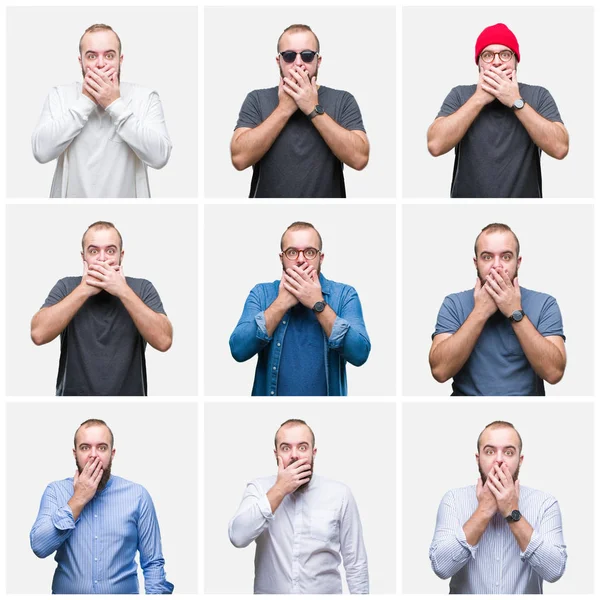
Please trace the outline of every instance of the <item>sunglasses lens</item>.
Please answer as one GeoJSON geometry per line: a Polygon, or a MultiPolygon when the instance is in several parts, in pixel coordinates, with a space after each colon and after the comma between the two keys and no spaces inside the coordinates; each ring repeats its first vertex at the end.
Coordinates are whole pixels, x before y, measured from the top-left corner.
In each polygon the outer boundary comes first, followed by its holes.
{"type": "Polygon", "coordinates": [[[280,54],[286,63],[293,63],[296,57],[296,53],[292,51],[285,51],[280,54]]]}
{"type": "Polygon", "coordinates": [[[303,62],[308,63],[312,62],[316,54],[315,52],[311,51],[304,51],[300,53],[303,62]]]}

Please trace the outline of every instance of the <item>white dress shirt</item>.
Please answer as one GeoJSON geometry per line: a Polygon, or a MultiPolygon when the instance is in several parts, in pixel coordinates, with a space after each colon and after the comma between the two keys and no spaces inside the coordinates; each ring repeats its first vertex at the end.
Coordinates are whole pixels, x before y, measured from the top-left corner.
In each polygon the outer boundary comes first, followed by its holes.
{"type": "Polygon", "coordinates": [[[78,82],[52,88],[45,102],[41,117],[32,136],[33,154],[41,164],[58,158],[51,190],[50,197],[96,197],[101,198],[150,197],[147,170],[147,165],[159,170],[168,162],[172,146],[166,127],[161,103],[157,92],[132,84],[120,83],[121,97],[104,109],[82,94],[82,84],[78,82]]]}
{"type": "Polygon", "coordinates": [[[477,544],[472,546],[467,542],[463,527],[478,507],[475,485],[447,491],[439,506],[435,531],[429,554],[433,570],[442,579],[452,578],[450,582],[450,593],[475,594],[541,594],[543,581],[556,582],[565,571],[567,555],[563,539],[561,513],[556,499],[546,493],[520,485],[519,511],[534,530],[526,550],[522,552],[505,518],[499,512],[493,517],[477,544]]]}
{"type": "Polygon", "coordinates": [[[273,514],[266,493],[275,484],[276,476],[257,479],[248,484],[239,508],[229,525],[229,537],[235,547],[245,547],[256,540],[254,593],[342,594],[341,576],[338,568],[342,558],[350,594],[369,594],[368,565],[358,510],[351,492],[345,484],[314,475],[306,488],[287,495],[273,514]]]}

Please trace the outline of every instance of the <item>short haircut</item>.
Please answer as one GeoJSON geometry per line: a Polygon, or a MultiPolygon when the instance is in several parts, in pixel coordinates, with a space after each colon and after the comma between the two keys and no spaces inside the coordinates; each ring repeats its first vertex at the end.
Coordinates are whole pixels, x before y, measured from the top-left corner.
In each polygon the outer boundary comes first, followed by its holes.
{"type": "Polygon", "coordinates": [[[517,435],[519,442],[519,454],[521,454],[523,445],[521,436],[512,423],[505,421],[498,420],[490,423],[484,428],[478,437],[477,442],[477,451],[480,452],[480,444],[481,438],[484,432],[489,428],[493,429],[504,428],[512,428],[517,435]]]}
{"type": "Polygon", "coordinates": [[[312,439],[312,446],[314,450],[315,444],[315,437],[314,433],[312,429],[304,420],[298,419],[289,419],[282,423],[275,434],[274,443],[275,449],[277,449],[277,435],[282,428],[289,426],[299,425],[303,425],[307,427],[311,433],[312,439]]]}
{"type": "Polygon", "coordinates": [[[123,247],[123,240],[121,234],[113,223],[106,221],[98,221],[93,223],[87,228],[82,237],[82,251],[85,252],[85,247],[84,245],[85,241],[85,237],[91,229],[114,229],[117,233],[119,237],[120,242],[120,246],[119,251],[121,251],[123,247]]]}
{"type": "Polygon", "coordinates": [[[112,431],[105,421],[98,419],[89,419],[80,424],[74,435],[74,448],[77,449],[77,444],[76,440],[77,434],[81,428],[87,428],[93,426],[103,426],[107,428],[110,434],[111,442],[111,450],[114,446],[114,436],[112,431]]]}
{"type": "Polygon", "coordinates": [[[320,234],[312,224],[307,222],[297,221],[288,226],[284,232],[281,238],[280,245],[282,251],[284,250],[283,245],[283,240],[285,236],[288,231],[295,231],[305,229],[313,229],[317,234],[319,241],[319,246],[318,250],[321,251],[323,246],[322,239],[320,234]]]}
{"type": "Polygon", "coordinates": [[[320,54],[320,43],[318,38],[309,25],[301,24],[292,24],[286,28],[278,38],[277,47],[277,52],[279,55],[280,49],[280,43],[281,39],[285,33],[289,32],[302,31],[307,31],[311,33],[314,37],[316,41],[317,45],[316,51],[320,54]]]}
{"type": "Polygon", "coordinates": [[[491,223],[482,229],[475,241],[474,248],[474,253],[477,258],[477,245],[478,241],[482,234],[486,233],[505,232],[511,232],[516,242],[517,248],[517,258],[520,254],[520,243],[516,235],[508,225],[501,223],[491,223]]]}
{"type": "Polygon", "coordinates": [[[79,43],[79,54],[81,54],[82,44],[83,37],[88,33],[92,33],[98,31],[112,31],[115,35],[117,39],[119,47],[118,54],[121,55],[121,41],[117,33],[113,30],[111,26],[104,24],[94,24],[87,28],[81,37],[79,43]]]}

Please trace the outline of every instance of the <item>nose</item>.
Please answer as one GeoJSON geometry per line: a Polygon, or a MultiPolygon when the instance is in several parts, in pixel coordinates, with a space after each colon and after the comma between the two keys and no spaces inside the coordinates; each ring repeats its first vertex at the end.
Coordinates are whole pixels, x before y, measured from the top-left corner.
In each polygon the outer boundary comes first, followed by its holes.
{"type": "Polygon", "coordinates": [[[296,57],[294,63],[298,66],[302,66],[304,63],[299,52],[298,54],[297,52],[296,57]]]}
{"type": "Polygon", "coordinates": [[[101,56],[98,56],[97,62],[98,68],[102,68],[105,64],[104,58],[100,55],[101,56]]]}
{"type": "Polygon", "coordinates": [[[500,58],[499,53],[495,53],[494,56],[493,65],[495,66],[499,66],[503,63],[502,62],[500,58]]]}
{"type": "Polygon", "coordinates": [[[500,256],[496,256],[494,259],[494,267],[500,266],[501,264],[500,256]]]}

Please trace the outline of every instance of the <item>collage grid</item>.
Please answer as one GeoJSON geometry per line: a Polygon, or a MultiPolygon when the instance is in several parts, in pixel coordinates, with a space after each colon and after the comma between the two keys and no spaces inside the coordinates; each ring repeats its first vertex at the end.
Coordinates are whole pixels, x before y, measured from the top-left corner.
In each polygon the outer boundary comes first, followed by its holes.
{"type": "MultiPolygon", "coordinates": [[[[426,146],[422,124],[431,121],[446,92],[461,76],[435,61],[419,35],[471,46],[477,11],[490,16],[492,7],[470,2],[397,3],[384,0],[376,6],[330,0],[327,7],[283,7],[270,0],[253,9],[234,2],[181,2],[177,8],[133,0],[124,9],[110,7],[106,21],[123,9],[133,16],[147,10],[149,32],[175,16],[179,28],[167,28],[162,44],[173,57],[147,59],[130,50],[130,71],[160,90],[175,148],[174,169],[150,172],[153,199],[117,201],[46,200],[55,164],[37,165],[31,158],[29,136],[48,88],[73,79],[73,71],[52,61],[30,75],[39,49],[29,44],[21,53],[23,32],[11,25],[30,23],[34,33],[55,21],[60,56],[72,54],[72,32],[94,14],[74,2],[62,2],[60,23],[49,18],[52,7],[2,5],[0,27],[8,51],[2,74],[0,170],[5,257],[0,266],[1,397],[0,428],[5,433],[5,458],[0,465],[0,594],[19,599],[49,592],[55,561],[34,558],[27,539],[45,483],[72,473],[69,439],[77,423],[98,414],[119,427],[117,474],[147,484],[159,512],[167,574],[182,595],[218,597],[251,593],[254,550],[232,548],[225,531],[248,478],[273,472],[272,430],[288,417],[300,417],[320,428],[319,469],[350,484],[359,504],[370,555],[371,593],[427,600],[448,592],[448,581],[437,580],[426,557],[443,491],[474,482],[473,439],[484,424],[499,417],[514,422],[524,436],[531,486],[554,492],[561,502],[569,558],[567,577],[543,590],[563,598],[600,596],[598,501],[598,356],[598,243],[600,220],[595,204],[598,187],[598,50],[599,12],[591,1],[579,5],[576,20],[568,22],[568,8],[552,0],[530,2],[523,10],[522,37],[548,38],[567,23],[561,44],[587,52],[536,62],[540,80],[565,82],[558,95],[573,149],[560,168],[544,161],[544,200],[447,200],[452,154],[435,160],[413,148],[426,146]],[[273,55],[272,33],[295,12],[330,38],[330,63],[323,62],[323,74],[349,88],[357,72],[370,82],[362,88],[372,112],[363,111],[372,146],[371,164],[364,173],[347,171],[348,200],[246,200],[250,177],[223,161],[244,93],[272,74],[260,57],[273,55]],[[540,399],[441,400],[452,390],[433,381],[424,360],[443,294],[470,285],[468,253],[473,232],[497,216],[513,225],[526,249],[523,270],[534,289],[559,289],[570,361],[565,379],[540,399]],[[323,229],[329,271],[340,281],[361,281],[361,299],[368,308],[375,360],[349,372],[349,396],[343,399],[303,400],[247,399],[255,364],[233,364],[226,342],[252,284],[272,280],[278,263],[273,250],[281,231],[299,213],[323,229]],[[150,395],[144,399],[50,399],[59,350],[57,342],[39,349],[28,340],[29,320],[55,281],[80,265],[74,245],[98,211],[125,229],[128,273],[150,272],[174,324],[176,344],[167,354],[147,351],[150,395]],[[348,44],[354,23],[364,26],[364,53],[331,43],[348,44]],[[349,262],[347,253],[366,241],[366,255],[349,262]],[[549,23],[546,33],[535,15],[543,8],[549,23]],[[556,62],[573,70],[557,78],[556,62]],[[222,28],[243,43],[228,44],[222,28]],[[258,36],[247,25],[252,19],[260,23],[258,36]],[[378,31],[377,10],[385,22],[378,31]],[[577,93],[565,84],[577,80],[577,93]]],[[[133,27],[125,39],[154,44],[156,40],[133,27]]],[[[516,19],[502,5],[498,21],[516,19]]]]}

